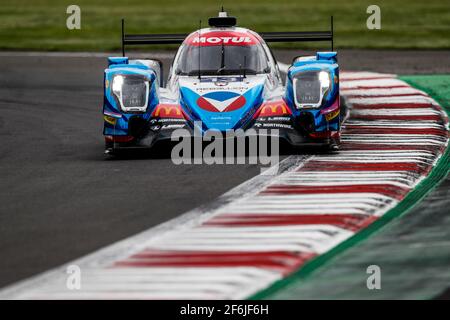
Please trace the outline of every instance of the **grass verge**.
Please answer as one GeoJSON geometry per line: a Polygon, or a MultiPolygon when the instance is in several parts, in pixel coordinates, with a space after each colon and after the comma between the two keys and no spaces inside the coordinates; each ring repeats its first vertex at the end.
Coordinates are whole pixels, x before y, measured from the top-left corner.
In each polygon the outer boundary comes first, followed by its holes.
{"type": "MultiPolygon", "coordinates": [[[[365,11],[374,2],[370,0],[338,0],[334,1],[320,0],[228,0],[221,2],[213,2],[205,0],[191,0],[187,1],[165,0],[163,4],[155,0],[130,0],[126,1],[110,0],[37,0],[2,0],[0,7],[0,49],[9,50],[54,50],[75,51],[82,50],[93,51],[118,50],[120,46],[120,19],[125,18],[127,22],[127,30],[131,33],[164,33],[189,32],[198,28],[200,18],[205,26],[208,17],[216,15],[221,3],[230,14],[237,16],[239,25],[251,28],[257,31],[278,31],[327,30],[329,26],[329,16],[335,15],[336,48],[406,48],[439,49],[450,48],[450,14],[450,2],[445,0],[412,1],[400,0],[380,0],[376,3],[381,9],[381,30],[367,30],[366,21],[369,16],[365,11]],[[81,7],[81,30],[70,30],[66,29],[67,7],[73,3],[81,7]]],[[[273,47],[304,48],[326,48],[326,44],[277,44],[273,47]]]]}

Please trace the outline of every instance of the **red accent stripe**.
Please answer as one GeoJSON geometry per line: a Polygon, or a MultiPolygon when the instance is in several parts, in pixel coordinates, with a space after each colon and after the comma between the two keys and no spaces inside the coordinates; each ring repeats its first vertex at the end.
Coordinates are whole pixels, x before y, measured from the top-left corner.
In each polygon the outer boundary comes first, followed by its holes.
{"type": "Polygon", "coordinates": [[[352,231],[360,230],[370,224],[377,219],[377,217],[365,215],[349,214],[224,214],[211,219],[203,224],[206,226],[221,226],[234,227],[257,226],[273,226],[296,225],[312,225],[323,224],[337,226],[352,231]]]}
{"type": "Polygon", "coordinates": [[[362,89],[385,89],[402,88],[409,88],[411,87],[407,85],[403,85],[385,86],[370,86],[360,85],[362,86],[357,86],[349,88],[340,88],[341,91],[359,90],[362,89]]]}
{"type": "Polygon", "coordinates": [[[320,132],[311,132],[307,134],[312,138],[318,139],[331,138],[340,138],[340,134],[341,135],[339,131],[324,131],[320,132]]]}
{"type": "Polygon", "coordinates": [[[409,151],[429,151],[435,153],[442,152],[443,147],[439,147],[431,145],[404,145],[382,144],[371,144],[357,143],[343,142],[340,147],[341,150],[353,150],[351,151],[360,150],[395,150],[402,151],[400,150],[409,151]]]}
{"type": "Polygon", "coordinates": [[[117,262],[114,266],[119,267],[180,267],[184,268],[189,267],[254,267],[272,269],[279,271],[285,274],[297,269],[307,261],[316,255],[312,253],[297,253],[281,251],[275,251],[253,252],[246,251],[242,252],[228,252],[194,251],[157,251],[147,250],[132,256],[125,260],[117,262]]]}
{"type": "Polygon", "coordinates": [[[420,173],[424,171],[423,167],[416,163],[400,162],[393,162],[385,163],[387,162],[364,163],[353,162],[313,161],[309,161],[297,171],[364,171],[411,171],[420,173]]]}
{"type": "Polygon", "coordinates": [[[376,76],[368,77],[350,78],[352,77],[347,78],[345,75],[341,75],[341,81],[348,82],[354,81],[369,80],[388,80],[395,79],[395,77],[385,76],[376,76]]]}
{"type": "Polygon", "coordinates": [[[432,121],[441,122],[443,119],[438,115],[360,115],[357,114],[352,116],[352,120],[387,120],[408,121],[432,121]]]}
{"type": "Polygon", "coordinates": [[[364,127],[352,126],[350,125],[345,127],[346,128],[342,131],[348,134],[402,134],[425,135],[447,136],[447,132],[443,129],[425,128],[399,128],[391,127],[393,128],[377,127],[364,127]]]}
{"type": "Polygon", "coordinates": [[[378,193],[398,199],[402,199],[410,189],[394,185],[386,184],[362,184],[360,185],[345,185],[323,186],[297,185],[273,185],[262,191],[261,194],[324,194],[347,193],[378,193]]]}
{"type": "Polygon", "coordinates": [[[234,101],[228,106],[225,108],[224,112],[228,112],[236,110],[244,106],[246,102],[246,101],[245,97],[241,95],[241,96],[234,101]]]}
{"type": "Polygon", "coordinates": [[[380,98],[399,97],[414,96],[418,95],[423,96],[427,96],[426,94],[419,92],[415,93],[400,93],[386,94],[374,95],[348,94],[347,93],[346,98],[353,98],[351,99],[358,98],[380,98]]]}
{"type": "Polygon", "coordinates": [[[429,103],[386,103],[370,104],[366,104],[354,103],[356,104],[352,104],[352,108],[355,109],[406,109],[425,108],[433,108],[433,104],[429,103]]]}
{"type": "Polygon", "coordinates": [[[185,119],[189,119],[189,118],[185,113],[181,106],[177,104],[169,104],[163,103],[157,105],[152,113],[152,117],[167,118],[185,119]]]}
{"type": "Polygon", "coordinates": [[[199,97],[199,98],[197,101],[198,106],[202,109],[206,110],[207,111],[214,112],[218,112],[218,109],[212,104],[203,97],[199,97]]]}
{"type": "Polygon", "coordinates": [[[135,138],[132,136],[116,136],[108,135],[106,136],[105,137],[105,141],[108,142],[129,142],[133,140],[135,138]]]}

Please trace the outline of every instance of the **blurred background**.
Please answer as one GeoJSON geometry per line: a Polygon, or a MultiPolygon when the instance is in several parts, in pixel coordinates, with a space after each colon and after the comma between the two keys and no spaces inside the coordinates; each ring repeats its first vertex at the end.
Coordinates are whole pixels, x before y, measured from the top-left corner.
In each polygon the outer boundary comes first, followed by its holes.
{"type": "MultiPolygon", "coordinates": [[[[190,0],[183,1],[177,0],[127,0],[0,0],[0,49],[8,50],[71,51],[105,51],[118,50],[120,46],[120,19],[125,17],[127,33],[163,33],[190,32],[198,28],[200,18],[206,26],[208,17],[216,15],[222,5],[229,14],[237,17],[239,25],[261,32],[266,31],[313,31],[329,30],[330,16],[335,15],[336,48],[419,49],[450,49],[450,0],[376,0],[336,0],[332,1],[318,0],[224,0],[220,1],[190,0]],[[70,30],[66,29],[67,7],[74,4],[81,8],[81,30],[70,30]],[[366,13],[368,5],[377,4],[381,9],[381,30],[367,30],[366,21],[370,14],[366,13]]],[[[274,47],[288,48],[293,46],[300,48],[323,47],[327,44],[278,44],[274,47]]]]}

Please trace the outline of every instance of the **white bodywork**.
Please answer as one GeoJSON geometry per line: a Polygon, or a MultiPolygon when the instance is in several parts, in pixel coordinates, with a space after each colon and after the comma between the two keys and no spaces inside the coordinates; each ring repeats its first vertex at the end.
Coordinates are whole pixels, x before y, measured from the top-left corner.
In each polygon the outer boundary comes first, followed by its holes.
{"type": "Polygon", "coordinates": [[[179,100],[180,86],[187,87],[200,94],[210,91],[215,91],[224,90],[239,93],[241,94],[253,87],[259,84],[264,84],[264,99],[269,100],[281,97],[284,92],[284,88],[279,68],[268,46],[261,37],[252,31],[244,28],[234,27],[229,27],[225,28],[205,28],[190,34],[188,38],[195,34],[201,34],[215,31],[248,33],[260,39],[260,44],[266,56],[267,62],[270,67],[270,72],[266,74],[247,75],[243,80],[241,74],[221,76],[201,76],[201,82],[197,76],[190,76],[178,75],[174,72],[177,68],[182,50],[186,44],[184,42],[179,48],[169,72],[166,88],[161,88],[161,94],[160,99],[164,102],[175,102],[179,100]]]}

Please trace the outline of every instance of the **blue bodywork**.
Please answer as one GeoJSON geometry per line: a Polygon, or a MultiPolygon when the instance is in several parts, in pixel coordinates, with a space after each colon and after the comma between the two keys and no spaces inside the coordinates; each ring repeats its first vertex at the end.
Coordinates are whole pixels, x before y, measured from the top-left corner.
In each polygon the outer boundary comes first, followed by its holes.
{"type": "Polygon", "coordinates": [[[112,57],[108,59],[109,66],[104,73],[104,97],[103,114],[117,119],[115,125],[112,124],[106,121],[104,123],[104,135],[114,135],[118,136],[123,135],[128,135],[128,125],[131,117],[139,117],[149,121],[152,112],[159,102],[158,91],[158,86],[155,72],[150,68],[144,65],[138,64],[128,64],[128,57],[112,57]],[[117,99],[112,92],[111,87],[114,75],[140,75],[149,80],[150,85],[148,105],[147,110],[143,113],[126,113],[121,110],[119,103],[117,99]]]}
{"type": "Polygon", "coordinates": [[[203,130],[213,129],[214,130],[224,131],[234,129],[243,128],[252,118],[245,115],[253,115],[262,103],[263,101],[262,95],[264,89],[262,85],[258,85],[246,91],[242,96],[245,100],[245,104],[236,110],[221,113],[221,117],[218,117],[218,112],[213,112],[205,110],[199,107],[198,101],[200,97],[203,97],[220,101],[225,101],[231,98],[239,96],[239,94],[233,92],[225,91],[210,92],[202,96],[190,89],[185,87],[180,87],[181,95],[181,104],[185,111],[196,121],[202,121],[203,125],[203,130]]]}
{"type": "MultiPolygon", "coordinates": [[[[180,110],[174,110],[183,116],[178,116],[170,123],[176,123],[178,127],[183,126],[193,129],[195,121],[202,121],[202,130],[212,129],[221,131],[256,128],[278,128],[281,132],[279,136],[285,138],[291,145],[318,144],[338,144],[340,131],[339,69],[335,52],[318,52],[316,56],[296,60],[290,68],[287,73],[284,95],[279,98],[281,109],[274,107],[265,110],[266,114],[262,113],[264,106],[272,102],[265,100],[267,87],[260,80],[242,94],[222,89],[201,94],[186,86],[179,85],[179,94],[177,100],[170,102],[179,105],[180,110]],[[304,72],[325,71],[329,74],[330,86],[323,97],[320,106],[312,108],[297,108],[294,98],[293,79],[304,72]],[[218,105],[225,101],[233,101],[233,98],[240,99],[235,105],[231,104],[223,110],[208,109],[208,101],[216,101],[218,105]]],[[[126,145],[150,147],[157,139],[170,139],[170,131],[165,130],[172,127],[167,124],[169,120],[161,121],[161,115],[154,110],[168,101],[161,101],[157,72],[147,65],[137,62],[131,62],[125,57],[114,57],[108,59],[109,65],[104,74],[104,99],[103,112],[105,121],[104,128],[104,135],[110,142],[121,136],[127,137],[131,136],[126,145]],[[145,78],[149,84],[149,92],[147,108],[142,112],[123,112],[117,98],[111,88],[115,75],[135,75],[145,78]],[[145,136],[151,136],[151,143],[142,144],[146,137],[134,137],[130,125],[131,118],[141,120],[141,125],[146,123],[145,136]]],[[[203,77],[199,82],[216,81],[208,77],[203,77]]],[[[238,84],[243,78],[235,77],[233,81],[238,84]]]]}
{"type": "Polygon", "coordinates": [[[295,62],[288,71],[286,85],[285,99],[287,103],[292,109],[294,117],[299,117],[302,112],[307,112],[313,115],[314,119],[315,130],[319,132],[328,131],[328,130],[337,131],[340,129],[340,123],[338,115],[329,121],[326,120],[324,111],[336,104],[338,108],[339,98],[339,69],[335,52],[318,52],[314,59],[295,62]],[[330,73],[331,83],[331,90],[328,91],[320,108],[316,109],[300,110],[295,107],[293,88],[293,77],[301,72],[310,71],[321,71],[325,70],[330,73]]]}

